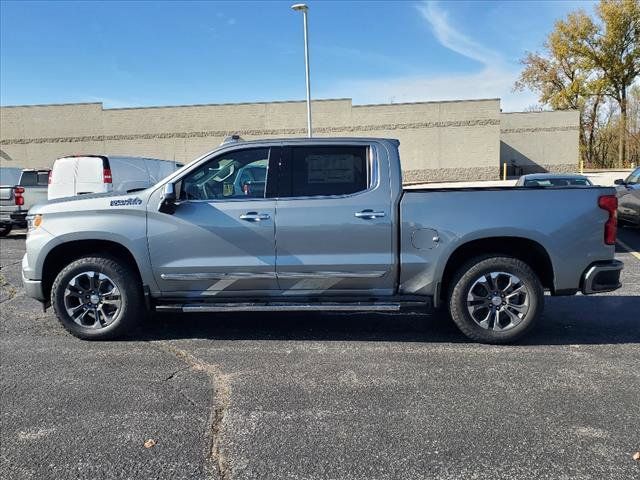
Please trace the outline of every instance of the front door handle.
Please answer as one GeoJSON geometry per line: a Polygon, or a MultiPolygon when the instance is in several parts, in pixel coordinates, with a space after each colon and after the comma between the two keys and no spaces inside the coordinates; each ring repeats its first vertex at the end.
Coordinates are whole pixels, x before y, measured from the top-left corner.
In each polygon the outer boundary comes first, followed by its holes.
{"type": "Polygon", "coordinates": [[[355,217],[365,219],[371,219],[380,218],[385,216],[385,212],[381,211],[375,211],[371,209],[366,209],[361,211],[354,214],[355,217]]]}
{"type": "Polygon", "coordinates": [[[253,222],[257,222],[270,219],[270,215],[266,213],[250,212],[240,215],[240,219],[247,221],[253,222]]]}

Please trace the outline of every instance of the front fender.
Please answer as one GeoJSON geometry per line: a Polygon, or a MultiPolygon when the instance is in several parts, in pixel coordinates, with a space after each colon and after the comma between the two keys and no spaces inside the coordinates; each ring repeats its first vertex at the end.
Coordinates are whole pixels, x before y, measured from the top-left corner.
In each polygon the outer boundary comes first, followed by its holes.
{"type": "Polygon", "coordinates": [[[74,212],[73,215],[57,214],[44,215],[42,226],[30,234],[27,239],[27,255],[30,272],[25,272],[28,277],[34,279],[42,279],[44,265],[48,256],[55,248],[70,242],[83,241],[107,241],[119,244],[130,252],[135,261],[141,276],[143,284],[147,285],[153,290],[156,286],[151,270],[146,237],[146,211],[139,209],[123,209],[118,211],[92,211],[74,212]]]}

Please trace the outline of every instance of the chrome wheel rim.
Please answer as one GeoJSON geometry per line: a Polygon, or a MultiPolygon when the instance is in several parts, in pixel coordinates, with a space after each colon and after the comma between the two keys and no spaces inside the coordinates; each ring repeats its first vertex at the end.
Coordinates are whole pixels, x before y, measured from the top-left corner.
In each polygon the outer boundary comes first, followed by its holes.
{"type": "Polygon", "coordinates": [[[111,278],[101,272],[87,271],[77,275],[68,282],[64,294],[64,306],[67,313],[74,322],[82,327],[98,329],[107,327],[116,319],[122,309],[122,301],[119,288],[111,278]]]}
{"type": "Polygon", "coordinates": [[[516,276],[507,272],[491,272],[478,277],[469,290],[467,297],[467,309],[474,322],[484,329],[498,331],[510,330],[518,325],[525,319],[530,307],[530,293],[526,285],[516,276]]]}

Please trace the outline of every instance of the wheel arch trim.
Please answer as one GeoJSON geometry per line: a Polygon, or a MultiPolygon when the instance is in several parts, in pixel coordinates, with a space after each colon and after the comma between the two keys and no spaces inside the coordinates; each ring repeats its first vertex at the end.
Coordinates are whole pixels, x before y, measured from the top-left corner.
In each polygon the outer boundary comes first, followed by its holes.
{"type": "Polygon", "coordinates": [[[146,250],[146,241],[137,242],[111,232],[97,232],[94,236],[87,231],[80,234],[69,234],[55,237],[43,247],[38,257],[35,269],[36,273],[42,281],[44,295],[48,297],[50,288],[57,273],[68,264],[69,260],[92,254],[98,255],[103,254],[115,256],[125,253],[127,262],[134,267],[142,282],[143,287],[147,287],[152,290],[156,288],[155,281],[148,273],[151,269],[148,254],[146,250]],[[55,254],[62,254],[63,258],[58,258],[55,254]]]}
{"type": "Polygon", "coordinates": [[[553,292],[556,286],[554,264],[552,255],[546,247],[539,241],[528,236],[514,235],[497,235],[485,237],[466,238],[464,242],[457,243],[439,264],[436,278],[440,279],[439,286],[439,296],[447,295],[452,277],[460,266],[470,259],[477,256],[494,254],[499,255],[508,255],[521,260],[528,264],[540,278],[542,284],[553,292]],[[519,250],[524,245],[532,247],[528,250],[519,250]],[[540,259],[540,263],[531,260],[540,259]]]}

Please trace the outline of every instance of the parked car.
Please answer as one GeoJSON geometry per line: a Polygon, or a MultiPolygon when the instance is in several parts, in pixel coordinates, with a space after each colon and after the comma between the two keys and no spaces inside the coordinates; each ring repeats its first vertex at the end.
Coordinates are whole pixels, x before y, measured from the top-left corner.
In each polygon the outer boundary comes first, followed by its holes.
{"type": "MultiPolygon", "coordinates": [[[[47,198],[47,187],[49,170],[23,169],[20,173],[17,184],[11,184],[0,187],[0,236],[5,236],[9,234],[13,228],[25,228],[27,225],[26,217],[30,208],[37,203],[46,202],[47,198]]],[[[15,180],[14,175],[8,181],[15,180]]]]}
{"type": "Polygon", "coordinates": [[[591,294],[619,289],[622,263],[614,259],[617,201],[613,187],[518,189],[511,187],[419,189],[403,189],[397,141],[389,139],[339,138],[315,138],[236,142],[210,152],[146,190],[129,194],[93,195],[51,201],[32,212],[22,267],[23,281],[27,295],[52,306],[62,325],[72,334],[85,339],[113,338],[132,330],[145,309],[178,312],[279,311],[398,311],[402,309],[446,306],[459,329],[471,339],[492,343],[508,343],[527,333],[541,316],[545,289],[553,295],[591,294]],[[245,166],[267,160],[265,189],[247,196],[234,190],[235,177],[245,166]]]}
{"type": "Polygon", "coordinates": [[[8,204],[15,205],[13,201],[13,187],[18,184],[21,172],[21,168],[9,167],[0,167],[0,237],[6,236],[10,233],[13,227],[10,215],[14,208],[15,207],[7,208],[8,204]]]}
{"type": "Polygon", "coordinates": [[[57,159],[54,163],[50,179],[48,195],[49,200],[93,193],[105,193],[115,191],[124,192],[144,189],[156,183],[183,165],[172,161],[147,158],[120,156],[86,155],[78,156],[68,156],[57,159]]]}
{"type": "Polygon", "coordinates": [[[618,199],[618,217],[621,222],[629,225],[640,226],[640,167],[634,170],[626,179],[619,179],[615,181],[618,199]]]}
{"type": "Polygon", "coordinates": [[[586,176],[574,174],[537,173],[539,174],[528,174],[520,176],[516,183],[516,186],[533,187],[555,187],[578,186],[592,186],[593,184],[586,176]]]}

